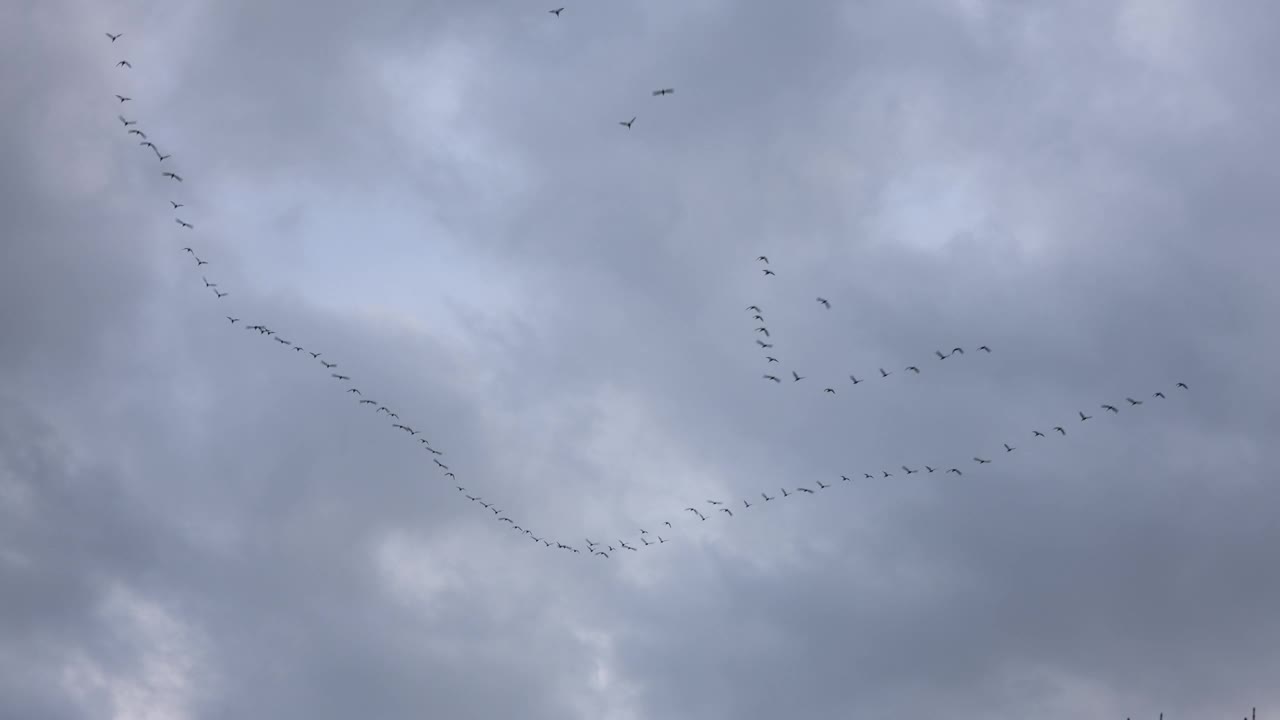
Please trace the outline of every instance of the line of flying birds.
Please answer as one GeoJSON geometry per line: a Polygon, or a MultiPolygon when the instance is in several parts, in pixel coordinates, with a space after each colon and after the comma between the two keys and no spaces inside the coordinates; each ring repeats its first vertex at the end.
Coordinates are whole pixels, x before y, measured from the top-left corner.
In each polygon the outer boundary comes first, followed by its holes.
{"type": "MultiPolygon", "coordinates": [[[[385,414],[389,427],[406,434],[422,450],[431,454],[433,463],[441,475],[456,482],[456,473],[439,458],[445,454],[433,446],[420,430],[408,425],[392,407],[365,396],[359,388],[351,385],[352,377],[337,370],[339,366],[319,352],[310,350],[279,335],[277,331],[261,323],[248,324],[239,317],[226,315],[228,323],[273,340],[281,347],[299,355],[305,354],[329,372],[333,379],[343,384],[344,392],[355,397],[357,405],[369,407],[375,415],[385,414]]],[[[587,538],[582,548],[537,532],[519,523],[493,502],[471,492],[464,485],[454,485],[457,492],[490,512],[494,519],[542,547],[609,558],[612,553],[623,551],[638,552],[640,548],[671,542],[667,537],[641,529],[630,542],[620,538],[616,544],[597,542],[587,538]]],[[[833,480],[830,484],[817,479],[815,486],[780,487],[772,497],[767,491],[759,493],[760,500],[742,499],[739,512],[779,499],[825,491],[838,481],[833,480]]],[[[703,506],[685,506],[683,517],[704,522],[713,514],[734,517],[734,507],[722,500],[706,500],[703,506]]],[[[137,125],[138,121],[119,115],[128,135],[140,137],[140,146],[149,148],[161,163],[168,159],[137,125]]],[[[930,465],[900,466],[905,475],[940,472],[964,475],[959,466],[930,465]]],[[[230,295],[202,274],[201,281],[220,300],[230,295]]],[[[759,306],[752,305],[747,308],[762,325],[758,330],[767,338],[769,334],[759,306]]],[[[862,472],[863,479],[884,479],[896,476],[887,470],[877,470],[878,475],[871,472],[862,472]]],[[[199,268],[210,264],[196,254],[194,247],[184,246],[181,251],[190,254],[199,268]]],[[[184,231],[196,229],[194,224],[175,215],[175,223],[184,231]]],[[[160,175],[178,183],[184,182],[183,176],[166,169],[160,175]]],[[[941,361],[965,351],[961,348],[953,348],[949,353],[935,352],[941,361]]],[[[1116,404],[1102,404],[1100,409],[1116,415],[1121,411],[1116,404]]],[[[972,460],[980,466],[992,463],[991,459],[975,455],[972,460]]],[[[1064,426],[1050,426],[1049,432],[1065,436],[1067,432],[1064,426]]],[[[1142,406],[1144,401],[1125,397],[1128,407],[1142,406]]],[[[116,68],[132,69],[132,64],[125,59],[115,63],[116,68]]],[[[172,211],[184,208],[186,204],[169,199],[172,211]]],[[[791,382],[799,382],[807,378],[792,370],[791,382]]],[[[652,92],[655,96],[673,93],[674,89],[665,88],[652,92]]],[[[133,101],[132,97],[116,94],[119,104],[133,101]]],[[[1078,413],[1080,423],[1094,417],[1082,411],[1078,413]]],[[[675,526],[670,519],[661,522],[660,526],[673,530],[675,526]]],[[[1032,437],[1047,438],[1045,431],[1033,430],[1032,437]]],[[[830,303],[820,296],[816,302],[830,310],[830,303]]],[[[842,474],[838,482],[852,483],[853,477],[842,474]]],[[[1013,453],[1017,448],[1006,443],[1003,447],[1005,453],[1013,453]]],[[[113,44],[124,35],[107,33],[113,44]]],[[[1166,399],[1165,392],[1156,391],[1152,398],[1166,399]]],[[[883,379],[894,373],[880,368],[880,374],[883,379]]],[[[918,366],[906,366],[906,371],[920,373],[918,366]]],[[[764,350],[770,350],[771,344],[757,340],[764,350]]],[[[1185,383],[1179,382],[1174,386],[1181,390],[1189,389],[1185,383]]],[[[864,380],[850,375],[855,386],[864,380]]],[[[992,352],[988,346],[980,346],[977,351],[992,352]]],[[[781,382],[779,377],[766,375],[766,379],[781,382]]],[[[775,273],[766,267],[763,274],[770,276],[775,273]]],[[[757,259],[767,265],[768,257],[761,256],[757,259]]],[[[767,362],[777,362],[777,358],[766,356],[767,362]]],[[[550,11],[558,17],[563,8],[550,11]]],[[[633,119],[622,124],[630,128],[633,119]]],[[[825,388],[826,392],[835,393],[834,388],[825,388]]]]}

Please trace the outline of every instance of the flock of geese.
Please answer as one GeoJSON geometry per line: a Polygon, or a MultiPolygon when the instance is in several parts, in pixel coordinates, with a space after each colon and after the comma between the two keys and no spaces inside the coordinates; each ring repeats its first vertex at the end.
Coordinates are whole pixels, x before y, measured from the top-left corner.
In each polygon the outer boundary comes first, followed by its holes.
{"type": "MultiPolygon", "coordinates": [[[[962,466],[972,470],[994,462],[980,453],[963,462],[915,462],[891,468],[868,468],[803,485],[769,488],[743,499],[706,499],[703,504],[691,505],[653,524],[654,531],[642,528],[626,537],[602,542],[586,539],[571,542],[539,531],[460,482],[457,470],[441,460],[445,453],[435,447],[417,423],[409,424],[393,406],[365,395],[345,368],[325,354],[283,336],[278,329],[261,322],[249,322],[233,312],[224,316],[228,324],[276,344],[281,350],[312,362],[330,377],[343,393],[351,396],[355,407],[363,408],[386,423],[388,429],[401,433],[429,458],[442,479],[446,477],[461,497],[492,514],[492,518],[540,547],[607,558],[616,554],[666,544],[676,524],[671,521],[706,522],[712,517],[732,518],[766,503],[826,492],[837,484],[853,485],[855,475],[865,479],[894,478],[899,468],[904,475],[939,473],[965,475],[962,466]]],[[[158,174],[182,187],[185,179],[167,160],[171,159],[139,126],[139,121],[118,115],[127,137],[133,138],[157,161],[158,174]]],[[[228,308],[230,292],[208,278],[210,262],[198,255],[195,241],[183,245],[180,250],[189,255],[212,300],[228,308]]],[[[755,303],[746,308],[758,325],[754,331],[764,338],[755,341],[765,353],[766,366],[781,362],[774,354],[762,308],[755,303]]],[[[185,202],[168,199],[168,209],[174,212],[176,231],[190,238],[197,227],[177,212],[187,207],[185,202]]],[[[1031,430],[1027,440],[1043,440],[1054,434],[1065,438],[1067,423],[1031,430]]],[[[1147,400],[1165,401],[1168,396],[1159,389],[1143,400],[1128,396],[1122,400],[1127,410],[1136,410],[1147,400]]],[[[939,361],[966,354],[964,348],[956,347],[947,352],[934,352],[939,361]]],[[[775,275],[766,256],[758,256],[765,278],[775,275]]],[[[1100,404],[1100,411],[1119,415],[1120,402],[1100,404]]],[[[808,379],[795,370],[790,370],[789,381],[794,384],[808,379]]],[[[132,96],[116,94],[117,107],[134,102],[132,96]]],[[[134,67],[127,59],[116,61],[114,67],[128,71],[134,67]]],[[[879,367],[879,379],[887,379],[896,372],[879,367]]],[[[782,384],[783,376],[766,373],[764,379],[782,384]]],[[[1095,417],[1079,410],[1077,422],[1087,422],[1095,417]]],[[[907,365],[901,372],[920,374],[919,365],[907,365]]],[[[818,296],[816,305],[829,310],[832,303],[818,296]]],[[[854,387],[866,380],[850,373],[849,378],[854,387]]],[[[124,34],[106,33],[113,46],[124,34]]],[[[672,87],[653,91],[655,96],[672,94],[672,87]]],[[[1019,448],[1004,442],[1003,453],[1013,453],[1019,448]]],[[[972,352],[991,353],[991,348],[982,344],[972,352]]],[[[1178,382],[1173,386],[1176,391],[1188,391],[1186,383],[1178,382]]],[[[823,387],[825,393],[836,394],[836,387],[823,387]]],[[[549,11],[558,17],[564,8],[549,11]]],[[[630,129],[634,119],[621,123],[630,129]]]]}

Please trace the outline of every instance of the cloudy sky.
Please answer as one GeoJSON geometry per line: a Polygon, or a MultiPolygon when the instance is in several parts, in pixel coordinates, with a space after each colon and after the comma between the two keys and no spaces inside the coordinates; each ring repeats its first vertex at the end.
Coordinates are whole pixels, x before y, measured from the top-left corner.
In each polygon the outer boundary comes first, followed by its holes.
{"type": "Polygon", "coordinates": [[[381,718],[687,720],[859,717],[1231,717],[1280,711],[1278,404],[1277,90],[1274,2],[887,0],[791,3],[621,0],[569,4],[559,18],[523,0],[50,1],[0,5],[0,716],[6,718],[381,718]],[[463,485],[538,535],[583,549],[577,554],[537,544],[455,490],[420,445],[342,390],[353,385],[424,433],[463,485]],[[257,322],[334,362],[351,382],[245,326],[257,322]],[[779,364],[766,364],[747,304],[761,305],[779,364]],[[122,112],[172,159],[160,163],[116,118],[122,112]],[[608,559],[587,554],[584,537],[616,547],[608,559]]]}

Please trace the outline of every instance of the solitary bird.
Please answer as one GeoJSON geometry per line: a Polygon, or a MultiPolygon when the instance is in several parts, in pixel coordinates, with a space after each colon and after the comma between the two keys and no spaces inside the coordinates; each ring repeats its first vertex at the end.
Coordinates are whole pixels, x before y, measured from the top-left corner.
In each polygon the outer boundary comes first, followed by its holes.
{"type": "Polygon", "coordinates": [[[1078,411],[1079,416],[1081,421],[1084,421],[1092,418],[1092,416],[1088,416],[1083,413],[1082,411],[1078,411]]]}
{"type": "Polygon", "coordinates": [[[777,274],[767,268],[762,270],[763,274],[767,276],[773,276],[777,274]]]}
{"type": "Polygon", "coordinates": [[[241,319],[228,316],[227,317],[231,324],[233,324],[239,321],[241,319]]]}
{"type": "Polygon", "coordinates": [[[344,381],[352,379],[348,376],[334,373],[330,377],[344,381]]]}
{"type": "Polygon", "coordinates": [[[793,382],[797,382],[801,380],[806,378],[808,376],[800,376],[796,371],[792,371],[793,378],[793,382]]]}
{"type": "Polygon", "coordinates": [[[555,15],[559,17],[561,12],[566,8],[562,7],[561,7],[556,9],[550,10],[548,12],[555,15]]]}
{"type": "Polygon", "coordinates": [[[628,121],[619,121],[619,125],[626,126],[629,130],[637,117],[633,117],[628,121]]]}
{"type": "Polygon", "coordinates": [[[821,304],[828,309],[831,307],[829,301],[821,297],[817,297],[817,302],[821,304]]]}
{"type": "Polygon", "coordinates": [[[944,360],[948,357],[940,351],[935,350],[935,354],[940,360],[944,360]]]}
{"type": "Polygon", "coordinates": [[[849,375],[850,380],[851,380],[854,385],[858,384],[863,381],[858,379],[853,375],[849,375]]]}
{"type": "Polygon", "coordinates": [[[128,102],[126,101],[130,101],[133,99],[131,97],[127,97],[117,94],[114,96],[117,97],[121,103],[128,102]]]}
{"type": "Polygon", "coordinates": [[[134,134],[140,137],[145,140],[147,138],[146,134],[142,131],[136,128],[129,129],[127,134],[134,134]]]}
{"type": "Polygon", "coordinates": [[[115,42],[118,38],[122,36],[122,33],[114,34],[107,32],[106,36],[110,38],[111,42],[115,42]]]}
{"type": "Polygon", "coordinates": [[[782,381],[776,376],[767,374],[762,377],[765,379],[770,380],[776,383],[780,383],[782,381]]]}
{"type": "Polygon", "coordinates": [[[351,388],[346,391],[346,392],[352,394],[362,395],[361,391],[359,389],[355,388],[351,388]]]}
{"type": "Polygon", "coordinates": [[[959,354],[963,356],[964,352],[963,348],[958,347],[954,347],[950,354],[959,354]]]}
{"type": "Polygon", "coordinates": [[[761,495],[766,502],[775,499],[762,492],[761,495]]]}
{"type": "Polygon", "coordinates": [[[183,179],[177,174],[170,171],[162,172],[162,176],[171,178],[179,182],[183,182],[183,179]]]}
{"type": "Polygon", "coordinates": [[[216,289],[216,288],[212,288],[218,298],[221,298],[226,296],[230,293],[228,292],[221,292],[216,289]]]}
{"type": "Polygon", "coordinates": [[[963,472],[956,468],[950,468],[947,472],[956,474],[962,477],[963,473],[963,472]]]}
{"type": "Polygon", "coordinates": [[[824,389],[824,393],[836,394],[836,392],[834,388],[829,388],[829,387],[824,389]]]}
{"type": "Polygon", "coordinates": [[[775,347],[774,345],[767,343],[757,339],[757,344],[766,349],[775,347]]]}
{"type": "Polygon", "coordinates": [[[988,346],[984,345],[978,348],[978,350],[984,351],[991,354],[991,350],[988,346]]]}
{"type": "Polygon", "coordinates": [[[754,329],[756,332],[764,334],[766,337],[770,337],[770,334],[766,327],[758,327],[754,329]]]}
{"type": "Polygon", "coordinates": [[[652,96],[658,96],[670,94],[674,93],[674,88],[663,88],[652,92],[652,96]]]}
{"type": "Polygon", "coordinates": [[[1176,387],[1183,389],[1189,389],[1187,385],[1186,384],[1182,382],[1178,382],[1177,384],[1176,382],[1176,387]]]}
{"type": "Polygon", "coordinates": [[[1124,398],[1131,406],[1135,406],[1143,404],[1142,402],[1129,397],[1124,398]]]}
{"type": "Polygon", "coordinates": [[[1004,447],[1006,450],[1006,452],[1011,452],[1015,450],[1016,448],[1010,446],[1006,443],[1005,442],[1004,447]]]}
{"type": "Polygon", "coordinates": [[[780,362],[775,358],[770,356],[766,356],[766,360],[771,363],[775,363],[780,362]]]}
{"type": "Polygon", "coordinates": [[[919,368],[915,366],[908,366],[904,369],[907,370],[915,372],[913,373],[919,374],[920,372],[919,368]]]}
{"type": "Polygon", "coordinates": [[[1045,435],[1041,432],[1037,430],[1033,430],[1033,436],[1040,437],[1045,437],[1045,435]]]}
{"type": "Polygon", "coordinates": [[[725,513],[731,517],[733,516],[733,514],[731,510],[727,508],[720,508],[720,511],[725,513]]]}
{"type": "Polygon", "coordinates": [[[1118,409],[1114,406],[1105,404],[1100,406],[1102,408],[1110,412],[1118,414],[1118,409]]]}
{"type": "Polygon", "coordinates": [[[118,115],[118,117],[123,124],[127,127],[131,125],[136,125],[139,121],[132,121],[128,120],[121,115],[118,115]]]}
{"type": "Polygon", "coordinates": [[[912,474],[917,473],[920,471],[911,469],[907,466],[903,465],[902,468],[907,474],[912,474]]]}
{"type": "Polygon", "coordinates": [[[762,312],[760,308],[757,306],[753,305],[746,307],[746,310],[751,311],[758,313],[762,312]]]}
{"type": "Polygon", "coordinates": [[[1053,429],[1058,432],[1063,436],[1066,436],[1065,429],[1060,426],[1055,426],[1053,429]]]}
{"type": "Polygon", "coordinates": [[[991,462],[990,460],[986,460],[975,456],[973,459],[980,464],[986,464],[991,462]]]}
{"type": "Polygon", "coordinates": [[[132,65],[126,60],[120,60],[116,65],[116,67],[121,67],[132,68],[132,65]]]}
{"type": "Polygon", "coordinates": [[[330,363],[326,361],[322,360],[321,361],[322,365],[326,367],[327,368],[332,368],[337,366],[337,364],[335,363],[330,363]]]}
{"type": "Polygon", "coordinates": [[[1156,397],[1164,399],[1167,397],[1161,392],[1155,392],[1154,394],[1153,392],[1153,397],[1156,397]]]}
{"type": "Polygon", "coordinates": [[[179,218],[175,218],[175,221],[181,226],[188,229],[193,229],[193,224],[187,222],[179,218]]]}
{"type": "Polygon", "coordinates": [[[891,373],[886,371],[882,368],[880,368],[879,371],[882,376],[882,378],[886,378],[890,375],[893,373],[891,373]]]}

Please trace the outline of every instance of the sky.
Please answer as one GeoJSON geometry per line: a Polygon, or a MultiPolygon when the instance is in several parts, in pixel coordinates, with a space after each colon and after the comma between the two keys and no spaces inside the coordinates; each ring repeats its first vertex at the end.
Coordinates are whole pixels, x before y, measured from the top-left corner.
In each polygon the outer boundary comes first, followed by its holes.
{"type": "Polygon", "coordinates": [[[558,17],[530,2],[52,0],[0,6],[0,717],[174,720],[233,717],[680,720],[859,717],[1218,718],[1280,712],[1279,486],[1278,267],[1276,28],[1280,7],[1269,2],[880,0],[841,3],[615,2],[568,4],[558,17]],[[173,157],[161,162],[130,128],[173,157]]]}

